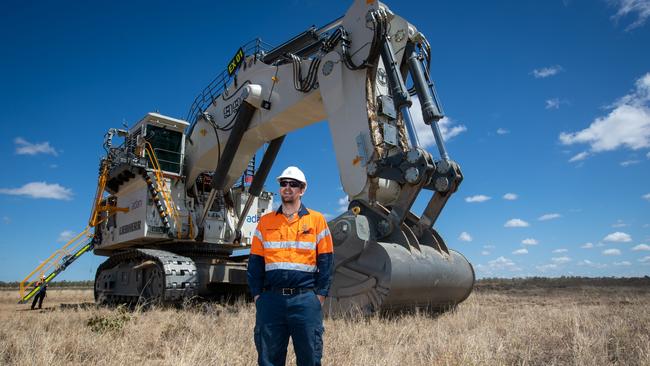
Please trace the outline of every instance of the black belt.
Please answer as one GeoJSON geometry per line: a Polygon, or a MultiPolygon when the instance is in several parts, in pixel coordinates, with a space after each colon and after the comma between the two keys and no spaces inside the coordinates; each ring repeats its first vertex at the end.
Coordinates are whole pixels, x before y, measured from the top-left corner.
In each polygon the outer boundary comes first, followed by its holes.
{"type": "Polygon", "coordinates": [[[314,288],[286,288],[272,287],[268,287],[263,289],[266,291],[277,293],[286,296],[288,296],[310,292],[314,292],[314,288]]]}

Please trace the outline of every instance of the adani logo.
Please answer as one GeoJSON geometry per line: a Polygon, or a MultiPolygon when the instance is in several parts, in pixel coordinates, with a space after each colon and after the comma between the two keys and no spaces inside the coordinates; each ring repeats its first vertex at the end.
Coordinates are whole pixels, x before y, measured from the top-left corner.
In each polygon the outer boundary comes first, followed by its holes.
{"type": "Polygon", "coordinates": [[[256,215],[248,215],[245,220],[246,223],[258,223],[260,219],[260,216],[256,215]]]}

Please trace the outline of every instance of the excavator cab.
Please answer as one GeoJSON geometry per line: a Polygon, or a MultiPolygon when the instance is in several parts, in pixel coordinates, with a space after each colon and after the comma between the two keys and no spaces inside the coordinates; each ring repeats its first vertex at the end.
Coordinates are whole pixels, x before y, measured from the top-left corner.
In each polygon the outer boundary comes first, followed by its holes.
{"type": "Polygon", "coordinates": [[[160,165],[160,169],[165,173],[181,175],[182,170],[183,150],[184,135],[182,131],[177,131],[159,123],[150,123],[144,126],[145,131],[145,140],[150,143],[157,158],[160,165]]]}

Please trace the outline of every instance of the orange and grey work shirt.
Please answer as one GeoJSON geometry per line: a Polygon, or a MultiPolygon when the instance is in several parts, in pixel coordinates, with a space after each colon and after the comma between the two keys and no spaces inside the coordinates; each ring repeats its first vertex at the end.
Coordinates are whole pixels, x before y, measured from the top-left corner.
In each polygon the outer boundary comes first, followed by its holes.
{"type": "Polygon", "coordinates": [[[253,238],[247,273],[248,283],[252,296],[258,295],[266,288],[313,288],[318,295],[327,296],[331,282],[333,258],[333,245],[331,235],[326,221],[323,215],[316,211],[308,209],[301,205],[298,215],[288,220],[282,213],[282,207],[261,217],[253,238]]]}

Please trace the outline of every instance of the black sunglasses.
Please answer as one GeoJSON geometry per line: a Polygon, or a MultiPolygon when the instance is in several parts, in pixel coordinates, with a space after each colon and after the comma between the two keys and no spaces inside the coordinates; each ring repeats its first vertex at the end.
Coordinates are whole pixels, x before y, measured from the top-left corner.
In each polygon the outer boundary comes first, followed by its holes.
{"type": "Polygon", "coordinates": [[[289,186],[293,188],[297,188],[302,187],[302,183],[295,181],[285,180],[283,180],[279,182],[280,187],[285,187],[289,186]]]}

